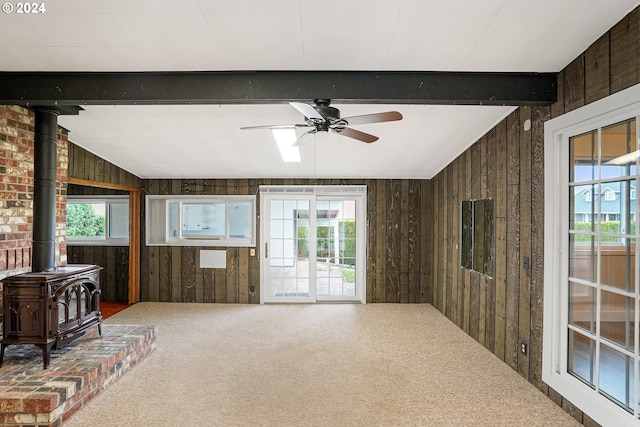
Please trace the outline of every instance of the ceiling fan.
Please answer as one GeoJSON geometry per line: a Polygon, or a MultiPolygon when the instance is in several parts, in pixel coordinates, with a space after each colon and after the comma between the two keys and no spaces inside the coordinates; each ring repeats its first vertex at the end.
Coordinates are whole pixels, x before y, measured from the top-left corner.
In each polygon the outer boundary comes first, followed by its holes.
{"type": "Polygon", "coordinates": [[[289,104],[305,116],[305,124],[296,124],[274,125],[242,127],[243,130],[268,128],[269,129],[291,129],[308,127],[313,128],[301,136],[294,145],[298,145],[304,141],[307,137],[318,132],[327,132],[331,131],[343,136],[349,137],[367,143],[371,143],[377,141],[378,137],[349,127],[347,126],[401,120],[402,116],[398,111],[392,111],[340,118],[340,111],[336,108],[330,106],[330,99],[314,99],[315,107],[309,104],[298,102],[290,102],[289,104]]]}

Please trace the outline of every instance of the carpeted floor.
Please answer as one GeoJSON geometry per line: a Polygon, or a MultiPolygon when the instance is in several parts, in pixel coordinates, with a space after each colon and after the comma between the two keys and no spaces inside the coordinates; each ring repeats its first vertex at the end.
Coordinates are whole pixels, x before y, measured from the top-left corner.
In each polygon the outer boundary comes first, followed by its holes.
{"type": "Polygon", "coordinates": [[[229,305],[205,304],[138,303],[108,319],[107,324],[153,324],[159,326],[156,351],[71,417],[64,426],[430,426],[576,426],[577,422],[519,375],[459,329],[430,305],[382,304],[352,305],[229,305]]]}

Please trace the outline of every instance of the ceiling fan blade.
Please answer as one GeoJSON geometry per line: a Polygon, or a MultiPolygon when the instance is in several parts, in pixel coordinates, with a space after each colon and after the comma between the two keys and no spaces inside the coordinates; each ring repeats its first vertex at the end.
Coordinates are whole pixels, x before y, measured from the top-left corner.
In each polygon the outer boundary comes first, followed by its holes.
{"type": "Polygon", "coordinates": [[[392,111],[388,112],[378,113],[355,116],[341,118],[340,121],[345,121],[349,125],[356,125],[373,123],[393,121],[400,120],[403,118],[402,114],[396,111],[392,111]]]}
{"type": "Polygon", "coordinates": [[[289,104],[296,109],[301,113],[308,119],[325,122],[327,120],[319,113],[314,109],[314,107],[308,104],[297,102],[290,102],[289,104]]]}
{"type": "Polygon", "coordinates": [[[293,129],[301,127],[310,127],[309,125],[305,124],[286,124],[282,125],[266,125],[256,126],[242,127],[239,129],[243,130],[264,129],[289,129],[289,128],[293,129]]]}
{"type": "Polygon", "coordinates": [[[363,132],[351,128],[343,127],[339,127],[331,129],[335,132],[341,135],[356,139],[366,143],[371,143],[377,141],[379,138],[376,136],[363,132]]]}
{"type": "Polygon", "coordinates": [[[296,147],[297,147],[303,144],[310,139],[310,136],[314,135],[317,131],[314,129],[311,130],[306,132],[298,138],[294,144],[291,146],[296,147]]]}

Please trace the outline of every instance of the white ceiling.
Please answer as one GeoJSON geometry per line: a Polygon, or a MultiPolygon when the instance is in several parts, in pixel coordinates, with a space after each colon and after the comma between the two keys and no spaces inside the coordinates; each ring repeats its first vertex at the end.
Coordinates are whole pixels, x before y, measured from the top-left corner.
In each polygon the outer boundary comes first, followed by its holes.
{"type": "MultiPolygon", "coordinates": [[[[0,71],[213,71],[236,70],[376,70],[558,72],[639,4],[638,0],[239,0],[58,0],[45,3],[45,13],[26,15],[3,13],[0,28],[0,71]]],[[[79,116],[61,116],[58,123],[70,130],[70,140],[143,178],[172,177],[317,177],[430,178],[510,112],[513,107],[386,105],[337,105],[343,117],[397,109],[404,115],[403,121],[360,126],[360,130],[380,136],[380,140],[370,145],[333,134],[319,134],[315,141],[302,147],[302,164],[283,164],[268,130],[240,131],[242,126],[301,122],[302,116],[286,104],[271,105],[159,106],[86,106],[79,116]]]]}

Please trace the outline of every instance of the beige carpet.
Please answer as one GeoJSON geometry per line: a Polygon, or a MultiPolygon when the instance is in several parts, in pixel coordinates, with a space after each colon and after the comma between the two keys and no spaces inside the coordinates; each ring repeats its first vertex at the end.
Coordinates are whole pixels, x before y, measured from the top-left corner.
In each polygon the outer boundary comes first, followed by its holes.
{"type": "Polygon", "coordinates": [[[429,305],[372,304],[364,305],[236,305],[140,303],[106,320],[110,324],[154,324],[159,326],[156,351],[71,417],[64,426],[450,426],[571,426],[579,423],[429,305]]]}

